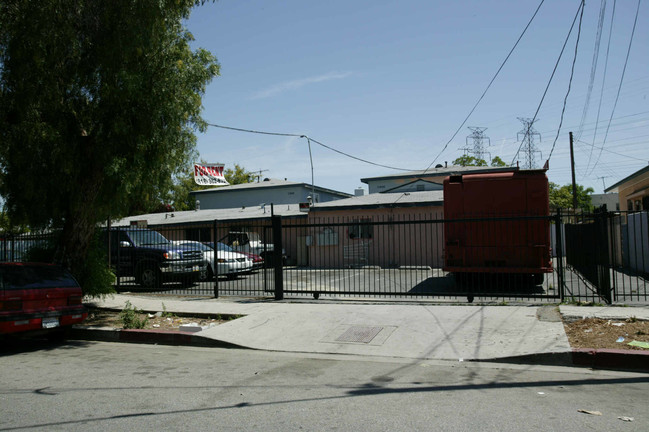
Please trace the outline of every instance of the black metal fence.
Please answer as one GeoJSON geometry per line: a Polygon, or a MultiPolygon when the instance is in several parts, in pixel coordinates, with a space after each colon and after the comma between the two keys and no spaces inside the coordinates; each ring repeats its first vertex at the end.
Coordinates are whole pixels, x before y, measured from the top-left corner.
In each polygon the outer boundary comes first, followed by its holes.
{"type": "MultiPolygon", "coordinates": [[[[142,230],[164,236],[169,242],[162,245],[136,244],[125,235],[138,227],[111,228],[106,243],[107,255],[117,275],[116,290],[124,291],[193,296],[230,296],[276,298],[338,298],[413,299],[443,301],[514,301],[557,302],[566,300],[632,304],[648,302],[649,248],[647,212],[627,213],[603,213],[587,215],[559,214],[548,217],[488,217],[446,221],[436,214],[415,214],[408,216],[369,215],[329,218],[312,216],[301,219],[285,219],[275,216],[267,220],[227,223],[216,221],[207,224],[152,226],[142,230]],[[201,248],[205,249],[200,258],[195,251],[201,248]],[[205,245],[216,246],[216,252],[205,245]]],[[[47,243],[47,235],[0,236],[0,261],[20,261],[28,258],[30,249],[47,243]]]]}
{"type": "Polygon", "coordinates": [[[591,214],[571,214],[562,216],[562,223],[565,227],[566,260],[565,281],[565,296],[571,299],[604,303],[646,303],[649,299],[649,247],[648,212],[598,212],[591,214]]]}

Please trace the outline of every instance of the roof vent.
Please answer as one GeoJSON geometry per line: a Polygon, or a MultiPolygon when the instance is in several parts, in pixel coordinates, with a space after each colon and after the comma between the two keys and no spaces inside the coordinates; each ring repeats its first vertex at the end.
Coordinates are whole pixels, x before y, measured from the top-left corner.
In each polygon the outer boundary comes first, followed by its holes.
{"type": "Polygon", "coordinates": [[[364,196],[365,192],[363,188],[361,187],[359,187],[354,190],[354,195],[357,196],[364,196]]]}
{"type": "Polygon", "coordinates": [[[442,168],[445,167],[441,164],[437,164],[435,167],[436,169],[438,168],[442,168]]]}
{"type": "Polygon", "coordinates": [[[271,180],[268,178],[264,178],[264,180],[262,181],[267,182],[271,180]]]}

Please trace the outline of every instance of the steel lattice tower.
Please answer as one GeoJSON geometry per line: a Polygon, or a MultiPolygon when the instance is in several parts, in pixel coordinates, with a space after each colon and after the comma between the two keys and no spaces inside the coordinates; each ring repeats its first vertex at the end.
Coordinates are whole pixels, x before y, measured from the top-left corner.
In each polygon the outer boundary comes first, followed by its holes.
{"type": "Polygon", "coordinates": [[[538,141],[541,142],[541,135],[533,128],[533,124],[537,121],[532,119],[517,117],[524,125],[522,130],[518,132],[517,137],[521,144],[519,151],[525,153],[525,162],[522,168],[531,169],[535,168],[535,153],[541,154],[541,151],[537,149],[535,142],[535,138],[538,137],[538,141]],[[523,136],[521,140],[521,135],[523,136]]]}
{"type": "Polygon", "coordinates": [[[470,154],[477,159],[481,159],[487,161],[491,159],[490,153],[485,150],[485,145],[490,147],[490,138],[485,136],[484,131],[488,128],[478,127],[468,127],[473,133],[466,138],[466,147],[462,149],[466,154],[470,154]],[[489,159],[485,158],[485,154],[489,156],[489,159]],[[470,145],[469,140],[473,140],[470,145]]]}

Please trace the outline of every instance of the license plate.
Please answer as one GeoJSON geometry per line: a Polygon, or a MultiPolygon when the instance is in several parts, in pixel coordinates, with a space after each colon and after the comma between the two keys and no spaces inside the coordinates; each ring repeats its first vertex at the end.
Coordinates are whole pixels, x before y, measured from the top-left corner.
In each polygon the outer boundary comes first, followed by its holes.
{"type": "Polygon", "coordinates": [[[59,326],[59,319],[57,318],[43,318],[42,321],[42,328],[54,328],[59,326]]]}

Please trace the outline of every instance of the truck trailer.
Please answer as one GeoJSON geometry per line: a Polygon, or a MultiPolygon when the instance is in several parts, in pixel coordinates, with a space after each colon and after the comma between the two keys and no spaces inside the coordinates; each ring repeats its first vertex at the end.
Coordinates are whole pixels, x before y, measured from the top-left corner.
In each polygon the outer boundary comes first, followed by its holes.
{"type": "Polygon", "coordinates": [[[544,274],[552,272],[548,180],[544,170],[514,170],[507,172],[455,175],[444,179],[444,213],[445,257],[444,270],[455,274],[458,279],[478,274],[517,275],[529,275],[529,279],[536,285],[543,283],[544,274]]]}

